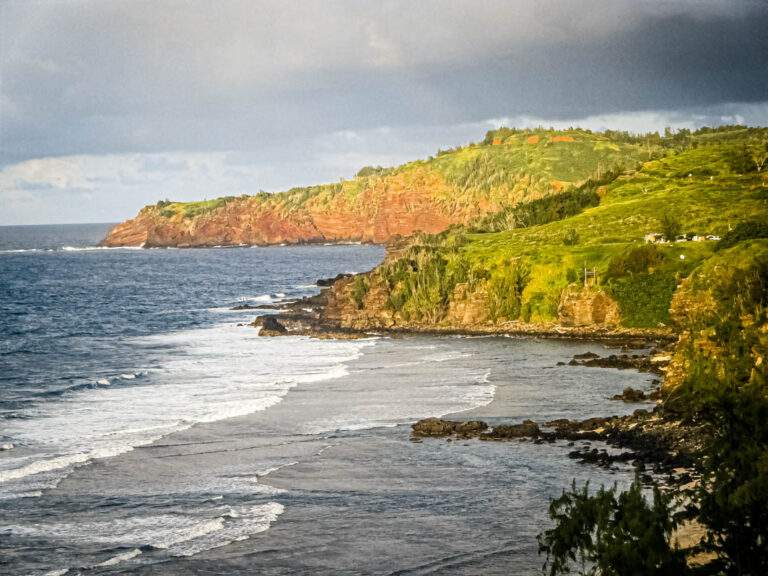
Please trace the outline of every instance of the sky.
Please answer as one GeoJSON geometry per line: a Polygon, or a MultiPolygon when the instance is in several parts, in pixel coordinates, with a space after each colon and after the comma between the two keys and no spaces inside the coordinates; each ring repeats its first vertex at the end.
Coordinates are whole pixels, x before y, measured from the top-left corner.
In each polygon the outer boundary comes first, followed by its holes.
{"type": "Polygon", "coordinates": [[[374,1],[144,0],[0,0],[0,225],[118,221],[134,215],[140,207],[160,199],[191,200],[269,191],[348,178],[364,165],[393,165],[432,154],[437,150],[482,139],[485,132],[500,125],[611,128],[637,132],[730,123],[768,126],[768,0],[378,0],[374,1]]]}

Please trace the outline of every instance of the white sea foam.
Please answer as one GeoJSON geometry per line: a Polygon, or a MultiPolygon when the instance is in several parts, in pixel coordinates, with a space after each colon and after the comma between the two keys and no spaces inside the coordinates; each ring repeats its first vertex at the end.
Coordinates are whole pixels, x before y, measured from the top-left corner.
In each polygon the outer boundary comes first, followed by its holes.
{"type": "Polygon", "coordinates": [[[471,354],[458,351],[445,351],[423,357],[423,360],[433,362],[444,362],[461,358],[471,357],[471,354]]]}
{"type": "Polygon", "coordinates": [[[66,542],[70,544],[110,547],[119,546],[132,548],[95,565],[99,567],[113,566],[139,556],[141,547],[151,547],[171,556],[184,557],[246,539],[269,528],[284,511],[284,506],[276,502],[231,506],[221,506],[162,514],[138,515],[100,520],[74,515],[71,521],[41,523],[9,526],[5,529],[15,536],[35,538],[43,537],[50,540],[66,542]]]}
{"type": "Polygon", "coordinates": [[[134,558],[142,553],[141,550],[135,548],[124,553],[115,556],[107,560],[96,565],[96,566],[101,567],[106,567],[115,565],[127,560],[134,558]]]}
{"type": "Polygon", "coordinates": [[[142,250],[144,246],[125,246],[117,247],[95,246],[64,246],[60,249],[67,252],[86,251],[120,250],[142,250]]]}
{"type": "Polygon", "coordinates": [[[28,253],[45,252],[56,252],[60,251],[67,252],[95,251],[116,250],[142,250],[144,246],[125,246],[117,247],[95,246],[73,246],[67,245],[56,248],[40,248],[18,249],[10,249],[0,250],[0,254],[28,253]]]}
{"type": "Polygon", "coordinates": [[[321,415],[301,425],[300,432],[306,434],[318,434],[336,431],[346,431],[395,426],[430,416],[437,417],[478,407],[490,403],[495,395],[495,386],[489,382],[490,374],[484,367],[467,363],[467,358],[474,355],[468,351],[441,344],[428,345],[406,340],[395,343],[387,340],[380,348],[374,365],[357,364],[355,378],[347,378],[324,386],[321,415]],[[408,374],[398,378],[397,373],[408,374]]]}
{"type": "Polygon", "coordinates": [[[357,357],[364,346],[372,345],[371,341],[333,342],[294,337],[275,339],[258,338],[256,330],[224,325],[205,329],[183,331],[134,339],[130,342],[137,347],[170,349],[160,366],[150,372],[138,371],[120,374],[121,379],[130,379],[137,374],[147,375],[130,386],[100,386],[71,393],[54,402],[47,402],[28,410],[31,417],[7,422],[4,434],[26,448],[23,453],[0,460],[0,480],[4,493],[19,496],[54,486],[74,465],[81,465],[93,459],[117,455],[198,423],[209,422],[246,415],[273,406],[296,384],[341,377],[347,373],[345,363],[357,357]]]}
{"type": "Polygon", "coordinates": [[[491,374],[491,371],[487,371],[486,373],[476,379],[476,383],[481,384],[485,384],[489,383],[491,374]]]}

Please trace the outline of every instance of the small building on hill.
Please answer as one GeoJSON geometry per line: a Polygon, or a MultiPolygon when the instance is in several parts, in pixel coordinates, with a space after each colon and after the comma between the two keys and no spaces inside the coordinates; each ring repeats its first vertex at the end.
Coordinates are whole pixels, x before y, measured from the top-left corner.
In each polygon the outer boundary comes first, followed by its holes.
{"type": "Polygon", "coordinates": [[[658,244],[662,244],[667,242],[663,234],[657,233],[647,233],[644,237],[645,243],[658,244]]]}

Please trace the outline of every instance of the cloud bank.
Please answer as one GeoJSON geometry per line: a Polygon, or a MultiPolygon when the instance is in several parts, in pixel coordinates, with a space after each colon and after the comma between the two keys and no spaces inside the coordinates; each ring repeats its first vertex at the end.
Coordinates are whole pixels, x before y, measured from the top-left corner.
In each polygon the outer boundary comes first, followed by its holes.
{"type": "Polygon", "coordinates": [[[166,197],[186,199],[277,189],[347,176],[366,163],[391,164],[479,138],[493,124],[607,127],[641,130],[734,122],[768,124],[768,75],[763,71],[768,54],[768,4],[763,0],[690,0],[476,1],[290,2],[141,0],[101,2],[56,2],[0,3],[0,224],[40,221],[115,220],[130,215],[141,205],[166,197]],[[82,200],[79,211],[65,210],[75,195],[82,200]]]}

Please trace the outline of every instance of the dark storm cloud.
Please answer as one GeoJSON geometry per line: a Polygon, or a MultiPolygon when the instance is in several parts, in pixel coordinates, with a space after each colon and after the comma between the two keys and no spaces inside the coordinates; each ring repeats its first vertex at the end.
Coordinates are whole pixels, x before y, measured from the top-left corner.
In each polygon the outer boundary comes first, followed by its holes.
{"type": "Polygon", "coordinates": [[[764,2],[470,2],[298,3],[224,2],[134,2],[40,2],[4,4],[2,9],[0,69],[0,164],[49,155],[144,151],[258,148],[268,142],[286,143],[295,135],[315,135],[343,129],[366,129],[380,126],[452,124],[520,114],[549,118],[579,117],[615,111],[689,108],[729,102],[768,100],[768,33],[768,5],[764,2]]]}

